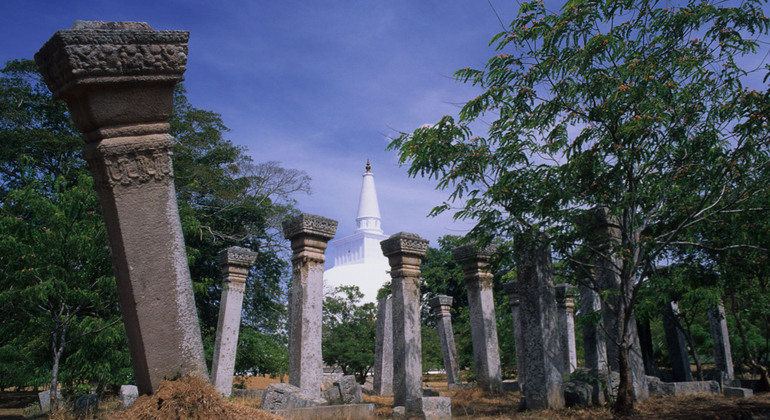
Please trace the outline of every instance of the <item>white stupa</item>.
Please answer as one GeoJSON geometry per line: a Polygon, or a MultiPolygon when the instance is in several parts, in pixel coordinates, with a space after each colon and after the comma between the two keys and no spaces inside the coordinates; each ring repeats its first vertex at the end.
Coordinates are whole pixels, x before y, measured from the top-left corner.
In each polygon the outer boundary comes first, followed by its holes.
{"type": "Polygon", "coordinates": [[[388,259],[382,254],[380,242],[388,237],[381,228],[381,219],[371,166],[367,160],[366,171],[363,175],[363,179],[356,221],[357,229],[352,235],[331,241],[327,255],[327,262],[332,262],[324,272],[324,287],[329,289],[344,285],[356,285],[364,294],[363,302],[376,302],[377,293],[384,283],[390,280],[388,259]]]}

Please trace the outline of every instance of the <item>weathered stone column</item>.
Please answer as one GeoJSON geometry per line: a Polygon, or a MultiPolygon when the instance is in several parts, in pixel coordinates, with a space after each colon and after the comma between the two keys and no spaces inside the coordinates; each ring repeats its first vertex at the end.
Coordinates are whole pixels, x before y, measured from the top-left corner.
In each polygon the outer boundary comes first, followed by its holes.
{"type": "Polygon", "coordinates": [[[394,372],[393,384],[394,390],[394,406],[405,406],[406,416],[423,416],[422,397],[422,368],[420,295],[420,265],[427,252],[428,241],[415,234],[400,232],[381,242],[381,248],[391,267],[393,310],[393,346],[394,356],[393,360],[394,372]]]}
{"type": "Polygon", "coordinates": [[[478,385],[491,392],[498,392],[502,390],[502,383],[499,350],[493,292],[493,275],[489,270],[489,259],[496,250],[497,246],[489,246],[480,250],[474,243],[452,249],[452,253],[455,259],[462,267],[468,295],[470,318],[475,370],[478,385]]]}
{"type": "MultiPolygon", "coordinates": [[[[611,291],[602,302],[602,317],[603,325],[607,333],[607,359],[613,371],[619,371],[619,344],[621,341],[621,331],[622,327],[618,310],[622,301],[619,295],[621,291],[621,282],[619,270],[622,264],[612,249],[620,242],[620,232],[615,221],[610,220],[608,208],[600,207],[592,210],[595,226],[595,245],[605,256],[595,256],[594,268],[597,287],[601,290],[611,291]]],[[[630,341],[630,347],[628,351],[628,358],[634,401],[644,401],[649,399],[648,385],[636,325],[635,317],[632,315],[627,324],[626,339],[630,341]]]]}
{"type": "Polygon", "coordinates": [[[441,344],[444,366],[446,373],[448,385],[452,385],[461,382],[459,374],[459,367],[457,359],[457,353],[452,326],[450,309],[453,301],[452,297],[445,295],[438,295],[431,299],[429,303],[437,322],[437,326],[441,344]]]}
{"type": "Polygon", "coordinates": [[[577,365],[577,359],[574,322],[574,315],[573,286],[566,283],[562,283],[555,286],[555,294],[557,305],[558,326],[559,330],[559,337],[562,359],[562,375],[568,375],[576,369],[577,365]]]}
{"type": "Polygon", "coordinates": [[[596,374],[599,372],[606,371],[608,367],[605,333],[603,330],[603,322],[601,316],[602,309],[599,295],[589,287],[582,285],[578,288],[581,301],[581,312],[582,316],[591,317],[592,321],[584,323],[583,330],[583,340],[585,363],[585,367],[596,374]]]}
{"type": "Polygon", "coordinates": [[[713,341],[714,355],[714,359],[717,370],[721,371],[723,376],[722,380],[731,385],[734,378],[734,370],[726,318],[724,307],[721,303],[718,307],[711,308],[708,312],[711,336],[713,341]]]}
{"type": "Polygon", "coordinates": [[[673,378],[675,382],[693,381],[688,355],[686,343],[684,335],[679,326],[680,324],[677,317],[678,311],[678,306],[675,302],[671,302],[662,306],[663,327],[668,350],[669,358],[672,368],[673,378]]]}
{"type": "Polygon", "coordinates": [[[518,373],[517,378],[519,389],[523,390],[525,377],[524,370],[526,366],[523,362],[524,358],[523,353],[523,349],[524,345],[520,314],[520,298],[517,279],[503,285],[509,299],[512,315],[514,335],[514,340],[516,356],[516,365],[518,373]]]}
{"type": "Polygon", "coordinates": [[[524,234],[515,240],[519,291],[521,302],[520,306],[521,324],[524,342],[522,363],[526,366],[525,372],[525,393],[528,409],[552,408],[557,409],[564,407],[565,402],[561,384],[561,368],[562,361],[559,349],[559,337],[557,329],[557,314],[553,282],[553,270],[551,256],[551,248],[544,234],[524,234]]]}
{"type": "Polygon", "coordinates": [[[376,327],[376,334],[373,376],[373,390],[376,395],[385,396],[393,396],[393,337],[392,300],[389,295],[387,298],[382,298],[378,300],[378,307],[376,327]]]}
{"type": "Polygon", "coordinates": [[[103,213],[118,290],[119,300],[137,385],[140,393],[151,394],[163,378],[189,374],[208,377],[174,188],[171,157],[173,140],[168,134],[174,86],[183,79],[186,64],[188,31],[154,31],[146,23],[128,22],[78,22],[70,29],[56,32],[35,56],[45,81],[55,97],[65,100],[77,128],[82,131],[85,142],[84,156],[90,165],[103,213]]]}
{"type": "Polygon", "coordinates": [[[648,376],[659,376],[654,362],[654,351],[652,341],[652,334],[649,322],[640,322],[637,318],[637,330],[639,337],[640,346],[646,374],[648,376]]]}
{"type": "Polygon", "coordinates": [[[324,254],[328,241],[334,237],[337,226],[337,221],[311,214],[301,214],[284,221],[282,225],[285,237],[291,240],[293,273],[293,282],[289,298],[289,383],[302,389],[305,393],[317,397],[321,397],[321,381],[323,372],[322,351],[321,345],[322,317],[324,254]]]}
{"type": "Polygon", "coordinates": [[[218,256],[223,275],[222,291],[211,373],[212,383],[223,395],[229,397],[231,393],[238,340],[244,290],[247,275],[256,258],[256,253],[248,249],[234,246],[220,252],[218,256]]]}

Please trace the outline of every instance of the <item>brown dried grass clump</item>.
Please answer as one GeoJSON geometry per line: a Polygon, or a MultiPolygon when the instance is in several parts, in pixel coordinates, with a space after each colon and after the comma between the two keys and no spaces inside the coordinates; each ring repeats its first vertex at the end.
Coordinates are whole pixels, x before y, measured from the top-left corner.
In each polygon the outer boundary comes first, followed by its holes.
{"type": "Polygon", "coordinates": [[[127,410],[115,413],[108,418],[115,420],[188,419],[194,420],[215,419],[252,420],[278,420],[282,418],[255,408],[234,404],[222,397],[213,385],[203,379],[193,376],[171,381],[162,381],[158,390],[153,395],[142,396],[127,410]]]}

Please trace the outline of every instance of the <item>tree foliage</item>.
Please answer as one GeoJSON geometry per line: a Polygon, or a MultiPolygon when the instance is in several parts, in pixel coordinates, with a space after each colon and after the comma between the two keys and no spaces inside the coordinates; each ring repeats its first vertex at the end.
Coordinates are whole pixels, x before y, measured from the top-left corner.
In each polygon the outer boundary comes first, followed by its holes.
{"type": "Polygon", "coordinates": [[[345,375],[354,374],[359,382],[363,384],[366,380],[366,376],[374,364],[374,355],[376,332],[376,323],[375,318],[376,308],[373,303],[360,303],[364,295],[357,286],[337,286],[333,292],[324,298],[323,312],[322,359],[326,365],[339,367],[345,375]]]}
{"type": "MultiPolygon", "coordinates": [[[[571,0],[555,13],[541,1],[523,3],[513,23],[491,40],[499,52],[481,70],[468,68],[457,71],[458,80],[481,87],[483,93],[464,104],[458,118],[444,116],[434,125],[419,128],[392,141],[390,149],[397,150],[410,175],[436,178],[438,188],[450,190],[448,201],[434,208],[432,215],[450,210],[453,202],[462,203],[454,217],[478,221],[471,235],[486,241],[496,235],[517,239],[528,230],[549,233],[554,249],[563,259],[588,254],[608,262],[620,280],[619,297],[612,308],[621,319],[619,337],[625,337],[639,286],[674,247],[700,244],[682,233],[720,214],[744,209],[748,197],[768,187],[768,153],[767,96],[747,86],[764,63],[761,55],[757,56],[758,40],[767,34],[769,25],[760,1],[745,1],[732,8],[694,0],[677,7],[663,7],[653,0],[596,1],[571,0]],[[608,208],[610,220],[620,237],[604,249],[590,246],[596,239],[583,218],[588,208],[608,208]],[[490,121],[482,135],[484,121],[490,121]]],[[[615,408],[623,414],[632,408],[629,370],[621,368],[621,391],[615,408]]],[[[623,338],[618,344],[621,358],[627,357],[629,341],[623,338]]],[[[574,258],[590,279],[591,266],[582,258],[574,258]]]]}

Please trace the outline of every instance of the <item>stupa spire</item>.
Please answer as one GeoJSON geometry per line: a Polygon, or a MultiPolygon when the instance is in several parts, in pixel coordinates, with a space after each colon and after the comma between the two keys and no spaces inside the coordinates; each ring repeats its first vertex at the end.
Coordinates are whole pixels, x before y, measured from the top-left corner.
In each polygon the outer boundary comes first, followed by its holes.
{"type": "Polygon", "coordinates": [[[382,234],[381,223],[381,219],[376,192],[373,173],[371,171],[371,164],[367,159],[366,171],[363,175],[363,179],[357,216],[356,220],[357,224],[357,232],[362,231],[372,232],[382,234]]]}

